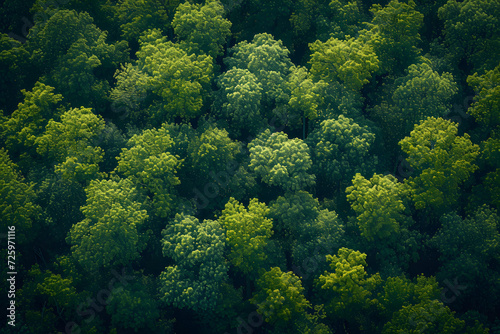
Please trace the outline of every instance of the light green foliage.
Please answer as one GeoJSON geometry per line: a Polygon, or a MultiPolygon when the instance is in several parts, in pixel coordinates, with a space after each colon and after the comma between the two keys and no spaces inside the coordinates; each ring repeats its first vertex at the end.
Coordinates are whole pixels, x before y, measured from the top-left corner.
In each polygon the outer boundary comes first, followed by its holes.
{"type": "Polygon", "coordinates": [[[283,132],[278,132],[272,133],[268,128],[248,144],[251,159],[249,167],[252,170],[267,184],[278,186],[291,191],[300,190],[315,184],[315,176],[309,173],[312,166],[312,162],[309,153],[309,149],[303,141],[297,138],[291,139],[283,132]]]}
{"type": "Polygon", "coordinates": [[[463,58],[477,71],[484,72],[492,69],[497,66],[500,60],[499,54],[497,50],[500,48],[500,6],[498,1],[480,0],[468,0],[459,2],[455,0],[449,0],[445,5],[438,9],[438,17],[444,22],[444,32],[445,40],[451,49],[447,54],[458,63],[463,58]]]}
{"type": "MultiPolygon", "coordinates": [[[[445,215],[441,217],[442,226],[429,243],[441,252],[440,260],[443,264],[438,273],[438,279],[456,279],[460,285],[465,286],[461,293],[478,301],[486,303],[494,297],[500,290],[500,282],[495,278],[499,275],[498,270],[488,264],[500,257],[500,235],[498,229],[500,225],[500,219],[496,211],[484,206],[478,208],[473,215],[463,219],[455,213],[445,215]],[[489,286],[488,292],[484,290],[483,286],[489,286]]],[[[449,292],[447,298],[454,295],[449,292]]]]}
{"type": "Polygon", "coordinates": [[[491,70],[487,72],[483,75],[475,74],[467,78],[467,82],[474,90],[477,94],[474,99],[474,102],[468,112],[481,124],[489,128],[494,128],[500,125],[500,64],[491,70]]]}
{"type": "Polygon", "coordinates": [[[255,35],[251,43],[244,41],[230,49],[230,56],[223,61],[231,68],[247,69],[256,76],[263,89],[263,99],[266,104],[270,104],[274,101],[280,101],[284,102],[288,100],[288,95],[285,91],[284,83],[292,65],[289,56],[289,52],[280,40],[276,41],[271,34],[264,33],[255,35]]]}
{"type": "Polygon", "coordinates": [[[375,174],[368,180],[364,178],[361,174],[357,173],[352,180],[352,185],[346,189],[347,197],[357,215],[358,224],[361,230],[361,234],[370,241],[385,241],[389,239],[395,240],[399,234],[400,226],[409,218],[403,213],[406,209],[404,203],[408,191],[407,186],[398,182],[396,178],[391,175],[384,176],[379,174],[375,174]]]}
{"type": "Polygon", "coordinates": [[[186,2],[178,6],[172,22],[175,34],[179,37],[181,46],[189,53],[202,54],[210,55],[213,59],[223,54],[223,46],[231,33],[231,22],[223,18],[224,12],[224,8],[218,0],[209,0],[203,5],[193,4],[186,2]]]}
{"type": "Polygon", "coordinates": [[[19,172],[17,166],[11,161],[7,152],[4,148],[0,148],[0,227],[6,234],[8,230],[8,226],[14,226],[16,230],[15,233],[17,242],[21,244],[27,241],[27,239],[32,237],[34,233],[32,226],[33,219],[37,217],[40,208],[34,203],[35,197],[35,193],[33,189],[33,185],[25,183],[23,177],[19,172]]]}
{"type": "Polygon", "coordinates": [[[477,168],[474,162],[479,153],[479,147],[471,142],[467,133],[462,136],[457,136],[458,128],[457,124],[441,118],[430,117],[423,121],[412,131],[410,136],[405,138],[399,142],[400,147],[408,156],[407,160],[414,170],[414,175],[406,181],[411,189],[411,196],[417,209],[431,208],[438,209],[448,208],[457,202],[459,194],[459,187],[477,168]]]}
{"type": "Polygon", "coordinates": [[[394,314],[391,320],[383,326],[382,334],[410,333],[408,334],[433,333],[454,334],[463,333],[464,321],[454,317],[454,313],[446,306],[442,302],[435,300],[427,300],[415,305],[403,306],[403,308],[394,314]]]}
{"type": "Polygon", "coordinates": [[[224,229],[218,221],[206,220],[200,223],[196,217],[182,214],[176,214],[175,219],[162,231],[163,237],[162,242],[164,255],[174,260],[176,264],[166,267],[160,276],[160,291],[161,299],[167,303],[179,308],[187,308],[197,311],[213,310],[221,298],[221,287],[227,278],[227,268],[224,256],[225,240],[224,229]]]}
{"type": "Polygon", "coordinates": [[[282,272],[279,267],[274,267],[262,274],[256,283],[257,287],[257,292],[250,301],[257,305],[257,312],[264,316],[265,321],[279,327],[284,327],[295,321],[299,318],[304,317],[305,313],[311,306],[304,296],[304,289],[299,278],[291,272],[282,272]]]}
{"type": "Polygon", "coordinates": [[[148,30],[140,39],[141,48],[137,53],[139,70],[147,74],[149,78],[149,83],[153,92],[158,98],[155,105],[149,108],[149,112],[157,123],[172,119],[177,116],[188,119],[198,116],[201,110],[206,92],[210,87],[213,71],[212,59],[210,56],[189,54],[178,45],[171,42],[157,30],[148,30]]]}
{"type": "Polygon", "coordinates": [[[175,204],[173,192],[173,187],[181,183],[176,175],[182,161],[178,156],[174,156],[170,151],[174,145],[173,141],[166,126],[159,129],[149,130],[144,130],[141,134],[135,135],[128,141],[128,148],[124,148],[118,158],[118,165],[115,172],[123,175],[131,180],[136,186],[144,191],[152,198],[154,207],[157,214],[162,217],[166,217],[175,204]]]}
{"type": "Polygon", "coordinates": [[[272,220],[268,219],[269,210],[265,203],[261,203],[256,199],[251,199],[247,209],[243,205],[233,198],[230,198],[218,220],[226,230],[226,240],[231,250],[228,256],[229,261],[239,270],[245,274],[255,273],[260,269],[267,258],[265,250],[266,244],[273,233],[272,228],[273,224],[272,220]]]}
{"type": "Polygon", "coordinates": [[[329,261],[332,272],[326,272],[318,278],[316,282],[318,287],[322,290],[321,293],[326,302],[325,307],[327,314],[343,319],[351,320],[378,302],[373,294],[376,287],[381,284],[382,280],[378,273],[371,276],[367,275],[365,268],[367,266],[366,259],[366,254],[346,248],[340,248],[337,255],[327,255],[327,261],[329,261]]]}
{"type": "Polygon", "coordinates": [[[157,301],[148,289],[148,285],[151,285],[150,279],[143,277],[141,281],[135,281],[124,287],[120,287],[122,291],[113,294],[106,306],[106,311],[111,317],[111,324],[118,328],[127,328],[132,329],[136,332],[148,330],[155,331],[155,322],[159,317],[159,306],[157,301]]]}
{"type": "Polygon", "coordinates": [[[214,112],[219,116],[227,120],[228,128],[237,135],[246,130],[251,134],[256,134],[259,129],[264,126],[263,114],[261,110],[261,101],[263,93],[262,86],[259,82],[256,76],[247,69],[232,68],[220,76],[217,81],[218,86],[220,89],[217,95],[217,99],[214,112]]]}
{"type": "Polygon", "coordinates": [[[31,91],[21,90],[24,96],[24,100],[6,121],[2,125],[2,136],[5,142],[6,148],[12,153],[26,153],[35,150],[35,141],[37,137],[41,135],[49,120],[53,118],[57,118],[64,111],[59,106],[59,102],[63,99],[62,95],[53,93],[54,88],[39,82],[37,82],[31,91]]]}
{"type": "Polygon", "coordinates": [[[395,81],[396,88],[392,96],[392,99],[397,109],[396,113],[400,113],[405,123],[405,130],[407,134],[413,129],[414,125],[429,116],[438,117],[443,117],[448,113],[451,108],[451,101],[458,89],[452,75],[446,72],[441,75],[432,70],[431,66],[426,63],[415,64],[410,65],[406,71],[406,76],[400,78],[395,81]]]}
{"type": "Polygon", "coordinates": [[[120,26],[124,38],[130,42],[138,40],[141,34],[149,29],[165,29],[169,27],[175,11],[181,0],[171,0],[167,1],[155,0],[120,0],[115,6],[111,7],[120,26]]]}
{"type": "Polygon", "coordinates": [[[314,163],[313,170],[319,179],[336,188],[341,187],[358,172],[365,174],[371,174],[377,162],[377,157],[372,155],[372,146],[375,140],[375,136],[367,126],[361,126],[349,118],[340,115],[335,119],[329,119],[321,122],[320,127],[314,130],[309,136],[306,141],[311,149],[311,156],[314,163]]]}
{"type": "Polygon", "coordinates": [[[34,141],[37,146],[37,152],[50,161],[55,163],[55,171],[63,177],[69,179],[73,179],[79,181],[87,181],[100,175],[98,163],[103,159],[103,150],[99,147],[95,147],[93,144],[101,135],[105,127],[105,123],[102,117],[93,114],[91,108],[73,108],[61,115],[61,122],[50,120],[47,125],[45,133],[34,141]]]}
{"type": "Polygon", "coordinates": [[[349,38],[343,41],[333,37],[325,42],[317,41],[309,45],[312,54],[309,62],[311,65],[311,73],[316,80],[320,79],[329,82],[340,80],[348,88],[355,91],[359,91],[369,80],[374,72],[378,71],[379,65],[379,59],[370,45],[361,39],[349,38]]]}
{"type": "Polygon", "coordinates": [[[139,237],[138,229],[148,217],[146,211],[141,209],[141,204],[137,200],[136,190],[131,181],[126,179],[117,181],[112,180],[92,181],[86,189],[87,198],[86,205],[80,209],[86,218],[72,227],[66,240],[71,246],[72,254],[82,266],[91,271],[118,265],[126,265],[138,258],[144,246],[139,237]]]}
{"type": "Polygon", "coordinates": [[[421,40],[420,39],[419,31],[423,23],[423,15],[417,11],[415,2],[411,0],[406,3],[393,0],[384,7],[378,4],[373,5],[370,10],[374,15],[370,25],[371,29],[365,33],[377,56],[380,62],[380,72],[401,73],[410,65],[415,63],[420,53],[418,46],[421,40]]]}

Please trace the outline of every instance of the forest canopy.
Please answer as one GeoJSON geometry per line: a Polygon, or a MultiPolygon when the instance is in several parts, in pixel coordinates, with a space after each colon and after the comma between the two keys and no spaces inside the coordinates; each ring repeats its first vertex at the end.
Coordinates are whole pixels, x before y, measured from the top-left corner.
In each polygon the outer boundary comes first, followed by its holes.
{"type": "Polygon", "coordinates": [[[500,2],[496,0],[89,0],[5,0],[0,11],[0,246],[3,255],[1,303],[8,319],[0,334],[258,333],[385,334],[399,333],[500,334],[500,2]]]}

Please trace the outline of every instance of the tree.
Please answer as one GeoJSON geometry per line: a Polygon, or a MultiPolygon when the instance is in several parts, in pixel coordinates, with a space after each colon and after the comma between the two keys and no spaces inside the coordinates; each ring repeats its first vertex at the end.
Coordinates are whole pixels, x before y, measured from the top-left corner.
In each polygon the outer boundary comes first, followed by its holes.
{"type": "Polygon", "coordinates": [[[465,323],[464,321],[454,317],[454,313],[446,306],[441,302],[437,300],[430,300],[413,305],[405,306],[400,310],[395,312],[391,320],[383,326],[382,334],[399,333],[403,332],[412,334],[423,333],[445,333],[449,334],[456,333],[461,333],[465,323]]]}
{"type": "Polygon", "coordinates": [[[181,184],[176,174],[183,160],[169,152],[174,145],[174,143],[168,132],[167,127],[164,126],[159,129],[145,130],[140,134],[134,135],[129,141],[118,158],[118,165],[115,172],[128,178],[140,189],[152,198],[154,210],[161,217],[166,217],[175,206],[175,199],[174,186],[181,184]]]}
{"type": "Polygon", "coordinates": [[[468,0],[461,2],[454,0],[449,0],[445,5],[438,9],[438,17],[444,22],[444,35],[446,44],[451,50],[447,54],[457,65],[462,59],[467,63],[468,67],[481,73],[492,69],[497,66],[500,60],[498,53],[496,51],[500,45],[500,7],[497,2],[484,0],[468,0]],[[474,36],[474,38],[468,38],[468,36],[474,36]]]}
{"type": "Polygon", "coordinates": [[[352,185],[346,189],[347,197],[352,204],[352,207],[357,214],[358,225],[361,230],[361,234],[370,241],[385,241],[389,239],[395,240],[399,235],[400,229],[400,225],[405,224],[408,218],[404,213],[406,209],[404,202],[408,191],[407,186],[398,182],[396,178],[391,175],[385,176],[379,174],[375,174],[368,180],[364,178],[361,174],[357,173],[352,180],[352,185]]]}
{"type": "Polygon", "coordinates": [[[179,308],[187,308],[197,311],[208,311],[213,310],[221,299],[221,288],[227,277],[227,268],[224,256],[224,250],[226,242],[223,227],[218,221],[206,220],[200,223],[198,219],[192,216],[177,213],[174,220],[166,226],[162,233],[163,255],[174,260],[175,264],[166,267],[160,276],[160,289],[161,299],[167,303],[179,308]]]}
{"type": "Polygon", "coordinates": [[[400,147],[408,156],[407,160],[414,171],[415,175],[406,180],[411,190],[411,197],[417,209],[431,208],[437,210],[443,210],[456,204],[459,196],[459,187],[477,167],[474,162],[479,153],[479,147],[471,142],[467,133],[462,136],[457,136],[458,128],[457,124],[440,118],[429,117],[414,128],[410,135],[399,142],[400,147]]]}
{"type": "Polygon", "coordinates": [[[418,46],[420,39],[419,31],[423,23],[423,15],[417,11],[415,2],[411,0],[406,3],[393,0],[384,7],[378,4],[374,4],[370,10],[374,16],[369,26],[370,30],[362,33],[372,47],[380,62],[380,71],[384,73],[401,73],[410,65],[415,63],[420,53],[418,46]]]}
{"type": "Polygon", "coordinates": [[[218,77],[217,82],[219,88],[214,106],[214,112],[220,117],[226,120],[228,130],[237,137],[241,134],[247,132],[251,135],[255,135],[259,129],[264,127],[263,111],[261,109],[261,102],[263,91],[262,86],[259,82],[256,76],[247,69],[233,68],[224,73],[218,77]]]}
{"type": "Polygon", "coordinates": [[[64,111],[59,102],[63,99],[62,95],[54,93],[54,88],[39,82],[37,82],[31,91],[21,90],[24,96],[24,100],[6,121],[2,125],[2,137],[9,152],[14,155],[23,157],[24,162],[22,164],[29,164],[30,155],[32,156],[36,155],[35,150],[36,146],[35,144],[36,138],[42,134],[50,119],[59,117],[64,111]]]}
{"type": "Polygon", "coordinates": [[[203,54],[210,55],[213,59],[223,54],[223,46],[231,33],[231,22],[223,18],[224,8],[218,0],[210,0],[203,5],[193,4],[186,2],[178,6],[174,17],[172,23],[175,33],[181,41],[181,47],[185,49],[188,53],[203,54]]]}
{"type": "Polygon", "coordinates": [[[39,22],[30,30],[30,37],[27,48],[31,53],[31,60],[38,65],[45,77],[40,80],[53,86],[68,99],[72,102],[74,107],[87,106],[100,110],[104,110],[109,88],[109,83],[105,74],[111,74],[120,62],[128,60],[127,52],[128,44],[123,41],[112,44],[106,44],[107,33],[102,31],[94,25],[92,17],[86,12],[78,13],[75,10],[56,10],[45,23],[39,22]]]}
{"type": "Polygon", "coordinates": [[[142,277],[142,280],[133,282],[122,288],[123,290],[119,293],[115,293],[106,305],[106,311],[111,317],[111,325],[118,328],[132,329],[136,332],[143,330],[157,330],[155,322],[160,317],[159,307],[158,303],[154,295],[156,291],[149,291],[153,285],[150,277],[142,277]]]}
{"type": "Polygon", "coordinates": [[[338,255],[327,255],[327,259],[330,263],[330,267],[333,272],[327,271],[316,280],[317,287],[321,290],[322,297],[325,301],[325,309],[328,314],[337,318],[354,321],[377,303],[376,296],[374,293],[375,288],[380,285],[382,281],[379,273],[368,276],[365,269],[367,265],[366,260],[366,254],[343,247],[338,250],[338,255]]]}
{"type": "Polygon", "coordinates": [[[121,0],[110,8],[114,12],[115,20],[120,26],[123,38],[130,42],[137,42],[142,34],[149,29],[166,29],[170,27],[176,9],[180,2],[179,0],[166,1],[154,0],[121,0]]]}
{"type": "Polygon", "coordinates": [[[267,106],[272,106],[273,102],[284,102],[288,100],[288,96],[284,91],[284,85],[287,75],[289,74],[292,63],[289,58],[289,50],[283,46],[283,43],[274,39],[272,35],[265,33],[255,35],[251,43],[244,41],[239,43],[229,50],[230,57],[223,59],[230,69],[235,68],[246,69],[256,76],[262,87],[263,93],[263,103],[267,106]]]}
{"type": "Polygon", "coordinates": [[[87,181],[102,175],[99,171],[99,162],[101,162],[103,157],[103,152],[101,148],[92,144],[101,136],[105,126],[104,120],[99,116],[93,115],[91,108],[73,108],[61,115],[61,122],[50,120],[48,123],[44,134],[35,139],[35,143],[37,147],[37,152],[51,162],[55,163],[55,169],[56,173],[67,179],[73,179],[77,181],[87,181]]]}
{"type": "Polygon", "coordinates": [[[465,308],[472,303],[478,306],[475,308],[490,313],[498,302],[494,296],[500,291],[500,283],[494,278],[498,276],[498,269],[488,264],[495,262],[500,253],[500,235],[498,230],[500,219],[496,211],[486,206],[481,206],[472,214],[464,219],[455,213],[446,214],[441,217],[441,227],[428,244],[439,250],[440,254],[439,260],[442,264],[436,277],[441,280],[453,280],[455,285],[459,286],[459,296],[450,292],[444,294],[447,301],[449,297],[454,301],[458,299],[454,306],[465,308]],[[489,287],[488,291],[483,290],[484,285],[489,287]]]}
{"type": "Polygon", "coordinates": [[[156,96],[155,103],[149,108],[149,112],[157,124],[178,116],[188,120],[199,115],[203,104],[203,100],[209,87],[213,74],[212,58],[210,56],[189,54],[178,45],[171,42],[157,30],[148,30],[140,39],[140,49],[137,53],[138,60],[137,65],[139,70],[147,74],[152,91],[156,96]]]}
{"type": "Polygon", "coordinates": [[[291,272],[282,272],[279,267],[274,267],[262,274],[256,282],[257,288],[257,292],[250,301],[257,305],[257,312],[264,316],[265,321],[279,328],[293,327],[290,324],[298,321],[298,319],[303,318],[307,309],[311,308],[311,305],[304,296],[304,289],[299,278],[291,272]]]}
{"type": "Polygon", "coordinates": [[[250,163],[249,168],[255,172],[263,181],[269,185],[274,185],[279,186],[286,190],[300,190],[315,184],[315,176],[309,173],[312,163],[309,154],[309,149],[305,143],[299,139],[289,139],[285,133],[281,132],[272,133],[267,129],[250,142],[248,146],[250,153],[250,163]]]}
{"type": "Polygon", "coordinates": [[[379,67],[379,59],[372,49],[371,45],[361,39],[349,38],[343,41],[333,37],[325,42],[317,41],[310,44],[311,58],[309,62],[311,65],[311,73],[316,80],[320,79],[330,83],[339,80],[348,88],[355,91],[361,90],[364,85],[368,83],[373,73],[377,71],[379,67]]]}
{"type": "Polygon", "coordinates": [[[218,220],[226,231],[226,241],[230,248],[230,252],[228,256],[229,261],[240,271],[247,275],[256,274],[266,260],[267,256],[265,250],[266,244],[273,233],[272,229],[273,223],[268,217],[269,211],[265,203],[261,203],[256,199],[251,199],[247,209],[240,203],[231,197],[218,220]]]}
{"type": "Polygon", "coordinates": [[[138,197],[136,190],[130,180],[124,179],[120,180],[111,180],[91,181],[86,190],[87,198],[86,205],[80,209],[86,218],[72,227],[66,240],[71,246],[72,254],[84,268],[90,271],[95,271],[101,268],[107,268],[120,265],[127,265],[132,261],[138,258],[140,253],[145,245],[138,232],[138,228],[144,223],[148,216],[141,203],[137,201],[138,197]]]}
{"type": "Polygon", "coordinates": [[[448,114],[451,107],[451,101],[457,92],[458,88],[451,74],[446,72],[441,75],[434,71],[428,63],[411,64],[406,71],[407,75],[403,77],[396,79],[395,84],[397,87],[392,96],[397,111],[401,113],[405,123],[405,130],[407,134],[413,129],[414,125],[429,116],[436,117],[443,117],[448,114]]]}
{"type": "Polygon", "coordinates": [[[40,213],[40,207],[34,203],[36,196],[33,189],[33,185],[25,182],[16,165],[11,160],[7,152],[4,148],[0,148],[0,227],[6,234],[10,226],[14,226],[15,230],[16,240],[19,244],[24,244],[35,235],[36,227],[31,225],[40,213]]]}
{"type": "Polygon", "coordinates": [[[473,88],[477,95],[474,98],[474,102],[468,112],[482,125],[488,128],[494,128],[500,125],[500,64],[498,66],[482,75],[477,73],[467,78],[468,84],[473,88]]]}
{"type": "Polygon", "coordinates": [[[349,118],[340,115],[335,119],[329,119],[321,122],[320,126],[311,133],[306,142],[311,149],[311,155],[313,163],[313,171],[324,186],[328,188],[340,189],[358,172],[365,174],[370,174],[373,170],[377,163],[377,157],[372,155],[372,146],[375,140],[375,136],[367,126],[361,126],[349,118]]]}

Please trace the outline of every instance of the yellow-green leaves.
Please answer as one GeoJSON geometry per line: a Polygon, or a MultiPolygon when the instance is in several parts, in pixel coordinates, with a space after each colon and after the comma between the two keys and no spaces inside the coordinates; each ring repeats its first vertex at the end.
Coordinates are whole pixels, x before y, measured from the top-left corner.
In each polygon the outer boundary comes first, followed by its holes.
{"type": "Polygon", "coordinates": [[[325,42],[317,41],[310,45],[312,54],[309,62],[311,65],[311,72],[314,78],[323,80],[329,82],[339,80],[352,90],[359,91],[369,80],[374,72],[378,71],[379,65],[379,61],[371,46],[367,43],[360,39],[351,38],[344,40],[340,40],[336,38],[331,38],[325,42]]]}
{"type": "Polygon", "coordinates": [[[406,210],[404,202],[407,192],[407,188],[404,184],[398,183],[397,179],[390,175],[386,176],[376,174],[369,180],[365,179],[361,174],[357,173],[351,182],[354,184],[346,189],[347,197],[352,204],[352,208],[356,211],[358,224],[361,230],[361,234],[370,241],[376,240],[381,241],[398,236],[400,225],[408,218],[402,213],[406,210]]]}
{"type": "Polygon", "coordinates": [[[467,82],[475,91],[477,95],[474,99],[474,102],[468,112],[475,117],[478,122],[490,128],[500,125],[500,64],[491,70],[487,72],[483,75],[475,74],[467,78],[467,82]]]}
{"type": "Polygon", "coordinates": [[[118,158],[118,164],[116,171],[128,178],[148,195],[152,197],[154,207],[157,214],[162,217],[166,217],[174,205],[173,187],[181,183],[176,174],[182,162],[180,158],[170,153],[173,143],[166,126],[156,130],[145,130],[141,134],[133,136],[128,143],[128,148],[124,148],[118,158]]]}
{"type": "Polygon", "coordinates": [[[359,313],[377,303],[377,300],[372,297],[372,292],[382,281],[379,274],[368,276],[365,270],[366,264],[366,254],[346,248],[340,248],[337,255],[327,255],[327,260],[330,262],[331,272],[326,272],[317,279],[317,286],[323,290],[323,297],[326,301],[325,308],[328,313],[344,319],[352,319],[359,315],[359,313]]]}
{"type": "Polygon", "coordinates": [[[415,170],[416,176],[409,178],[407,182],[411,188],[411,196],[417,209],[423,209],[429,207],[436,209],[445,209],[455,204],[458,199],[459,185],[465,181],[478,167],[474,163],[479,153],[479,146],[472,143],[468,134],[457,136],[458,129],[457,124],[440,118],[429,117],[416,126],[409,136],[400,141],[401,148],[408,156],[408,161],[415,170]]]}
{"type": "Polygon", "coordinates": [[[269,211],[265,203],[261,203],[256,199],[251,199],[247,209],[243,205],[233,198],[230,199],[218,220],[226,230],[226,240],[231,250],[228,257],[231,263],[237,268],[245,274],[256,273],[262,266],[267,257],[264,250],[268,240],[273,233],[272,228],[273,222],[267,218],[269,211]]]}
{"type": "Polygon", "coordinates": [[[264,272],[261,277],[257,280],[257,292],[250,301],[257,305],[257,312],[264,316],[265,321],[279,327],[285,326],[305,316],[305,313],[311,306],[304,296],[304,289],[299,278],[291,272],[283,272],[277,267],[273,267],[268,271],[264,272]]]}

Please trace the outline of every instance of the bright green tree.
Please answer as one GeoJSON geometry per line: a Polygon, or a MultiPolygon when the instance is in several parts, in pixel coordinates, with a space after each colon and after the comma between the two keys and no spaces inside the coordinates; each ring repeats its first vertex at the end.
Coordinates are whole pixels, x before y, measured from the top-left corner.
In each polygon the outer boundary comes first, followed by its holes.
{"type": "Polygon", "coordinates": [[[414,170],[415,175],[406,180],[411,190],[411,197],[417,209],[431,208],[439,210],[455,205],[459,196],[459,186],[468,179],[469,175],[478,168],[474,163],[479,153],[479,147],[471,142],[467,133],[462,136],[457,136],[458,124],[439,118],[429,117],[414,128],[410,136],[403,139],[399,144],[408,157],[407,161],[414,170]]]}
{"type": "Polygon", "coordinates": [[[149,84],[156,97],[155,102],[149,109],[149,113],[157,123],[172,119],[177,116],[187,119],[193,118],[199,115],[213,75],[212,59],[210,56],[189,54],[178,45],[171,42],[157,30],[148,30],[140,39],[141,48],[137,53],[139,70],[147,74],[149,78],[149,84]]]}
{"type": "Polygon", "coordinates": [[[309,149],[303,141],[297,138],[291,139],[283,132],[272,133],[268,128],[248,144],[250,155],[250,163],[249,168],[255,172],[263,181],[269,185],[279,186],[286,190],[300,190],[315,184],[315,176],[309,173],[312,166],[312,162],[309,153],[309,149]]]}
{"type": "Polygon", "coordinates": [[[404,213],[406,209],[404,202],[408,192],[407,186],[398,182],[396,178],[391,175],[384,176],[379,174],[375,174],[368,180],[364,178],[361,174],[357,173],[352,180],[352,185],[346,189],[347,197],[357,215],[357,222],[361,230],[361,234],[370,241],[385,241],[389,239],[393,239],[399,237],[400,226],[406,222],[408,218],[404,213]]]}
{"type": "Polygon", "coordinates": [[[91,108],[73,108],[63,114],[60,122],[50,120],[47,125],[44,134],[36,139],[37,152],[51,162],[55,163],[55,169],[56,173],[67,179],[73,179],[77,181],[87,181],[102,175],[99,172],[99,163],[103,157],[103,150],[94,144],[102,134],[105,127],[104,120],[100,116],[93,114],[91,108]]]}
{"type": "Polygon", "coordinates": [[[164,126],[158,129],[149,130],[145,130],[140,134],[135,135],[128,141],[127,148],[124,148],[118,158],[118,165],[115,172],[128,178],[140,189],[152,198],[154,208],[156,213],[162,217],[166,217],[175,205],[175,199],[174,186],[181,184],[176,174],[181,165],[182,161],[178,156],[173,155],[170,151],[175,144],[169,134],[167,127],[164,126]]]}
{"type": "MultiPolygon", "coordinates": [[[[50,119],[59,117],[64,111],[60,106],[60,101],[64,98],[59,94],[55,94],[53,87],[37,82],[31,91],[22,90],[24,97],[24,101],[18,105],[17,109],[12,114],[2,125],[2,138],[6,147],[10,153],[17,156],[20,155],[25,158],[29,159],[29,155],[35,155],[36,144],[35,144],[36,138],[42,134],[50,119]]],[[[24,162],[29,164],[29,161],[24,162]]]]}
{"type": "Polygon", "coordinates": [[[345,40],[341,40],[332,37],[326,42],[317,41],[310,44],[311,58],[309,62],[311,65],[311,73],[316,80],[320,79],[329,82],[340,80],[345,86],[354,91],[359,91],[364,85],[368,83],[373,73],[379,69],[379,59],[370,45],[361,39],[349,38],[345,40]]]}
{"type": "Polygon", "coordinates": [[[401,73],[410,65],[415,63],[420,53],[419,44],[421,40],[420,38],[419,31],[423,23],[423,15],[417,11],[415,2],[411,0],[406,3],[393,0],[384,7],[378,4],[374,4],[370,10],[374,16],[370,24],[370,30],[364,33],[378,58],[380,62],[380,72],[401,73]]]}
{"type": "Polygon", "coordinates": [[[223,54],[223,46],[231,33],[231,22],[223,18],[224,12],[224,8],[218,0],[207,0],[204,5],[193,4],[186,2],[178,6],[174,17],[172,23],[175,33],[180,40],[181,46],[190,53],[210,55],[213,59],[223,54]]]}
{"type": "Polygon", "coordinates": [[[168,224],[162,233],[163,255],[174,260],[175,264],[166,267],[160,276],[160,295],[162,300],[167,303],[179,308],[187,308],[197,311],[204,311],[213,310],[221,299],[221,288],[227,277],[227,267],[224,252],[226,241],[223,227],[218,221],[206,220],[202,222],[192,216],[177,213],[174,220],[168,224]]]}
{"type": "Polygon", "coordinates": [[[375,140],[375,136],[367,126],[361,126],[349,118],[340,115],[335,119],[329,119],[321,122],[320,126],[311,133],[306,141],[311,149],[311,155],[313,162],[313,171],[319,180],[323,180],[325,187],[336,189],[341,189],[348,184],[349,180],[358,172],[365,174],[371,174],[378,161],[377,156],[373,155],[373,144],[375,140]]]}
{"type": "Polygon", "coordinates": [[[230,248],[230,252],[228,256],[229,261],[239,270],[247,275],[252,273],[255,275],[259,269],[263,268],[263,264],[268,257],[266,253],[265,248],[269,239],[273,233],[272,229],[273,223],[268,217],[269,210],[265,203],[261,203],[256,199],[251,199],[248,208],[231,197],[218,220],[222,226],[226,229],[226,241],[230,248]]]}
{"type": "Polygon", "coordinates": [[[293,328],[292,323],[297,322],[300,318],[304,318],[307,309],[311,308],[311,304],[306,299],[304,295],[304,289],[299,278],[291,272],[282,272],[279,267],[274,267],[262,274],[256,282],[257,287],[257,291],[250,301],[257,305],[257,312],[263,316],[265,321],[279,328],[293,328]]]}
{"type": "Polygon", "coordinates": [[[112,180],[91,181],[86,190],[87,198],[86,205],[80,209],[86,218],[72,227],[66,240],[71,246],[72,254],[84,268],[91,271],[119,265],[126,265],[137,259],[145,245],[139,234],[138,229],[148,217],[146,210],[141,209],[142,205],[138,200],[137,192],[130,180],[123,179],[118,181],[112,180]]]}
{"type": "Polygon", "coordinates": [[[2,64],[0,71],[0,104],[4,110],[9,111],[15,110],[17,102],[22,99],[21,90],[29,69],[30,65],[28,61],[29,55],[23,44],[3,33],[0,33],[0,64],[2,64]]]}
{"type": "Polygon", "coordinates": [[[366,271],[366,254],[343,247],[339,249],[338,255],[327,255],[327,260],[330,262],[331,272],[327,271],[316,280],[317,286],[325,302],[325,309],[328,315],[338,318],[353,321],[378,303],[374,291],[382,282],[379,273],[369,276],[366,271]]]}
{"type": "Polygon", "coordinates": [[[457,64],[463,59],[471,67],[476,71],[483,73],[496,67],[500,61],[500,57],[497,51],[500,47],[500,6],[497,1],[479,0],[469,0],[463,1],[449,0],[445,5],[438,9],[438,17],[444,22],[444,33],[445,41],[450,50],[447,54],[457,64]]]}

